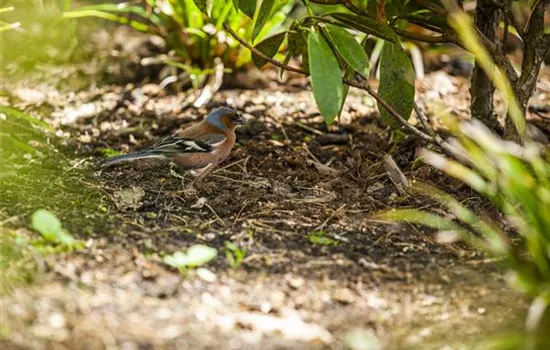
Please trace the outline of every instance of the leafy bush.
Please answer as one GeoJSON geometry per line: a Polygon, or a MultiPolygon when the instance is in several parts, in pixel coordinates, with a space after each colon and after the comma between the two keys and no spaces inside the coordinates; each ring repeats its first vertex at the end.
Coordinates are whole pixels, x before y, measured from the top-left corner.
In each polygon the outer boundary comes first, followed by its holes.
{"type": "MultiPolygon", "coordinates": [[[[169,58],[164,58],[164,62],[184,70],[195,80],[195,86],[199,84],[197,81],[214,72],[215,58],[220,57],[225,69],[234,69],[242,67],[250,62],[250,53],[225,34],[221,25],[225,22],[240,28],[239,32],[244,35],[252,35],[262,38],[271,32],[282,24],[291,8],[288,0],[276,1],[273,7],[273,11],[261,19],[263,25],[261,29],[250,18],[236,11],[231,3],[225,1],[159,0],[145,0],[132,3],[122,3],[118,4],[108,3],[81,7],[73,11],[64,12],[64,18],[96,17],[128,25],[140,31],[158,35],[165,39],[169,48],[174,51],[169,58]],[[209,14],[202,14],[200,9],[209,14]]],[[[248,9],[243,5],[243,9],[249,13],[255,9],[248,9]]]]}
{"type": "Polygon", "coordinates": [[[461,158],[468,160],[466,165],[429,151],[423,151],[422,159],[429,164],[462,181],[490,201],[504,215],[504,227],[520,235],[521,241],[520,247],[511,244],[505,230],[497,223],[487,218],[480,217],[451,196],[430,186],[417,183],[412,187],[415,192],[428,196],[442,205],[454,215],[454,219],[415,209],[402,209],[390,211],[378,216],[380,218],[422,224],[438,229],[446,239],[460,239],[506,260],[510,270],[508,282],[533,300],[526,328],[532,333],[538,328],[548,330],[550,319],[542,320],[550,314],[550,154],[545,154],[536,144],[528,143],[523,145],[499,139],[487,127],[478,122],[462,122],[451,127],[458,137],[461,158]]]}
{"type": "MultiPolygon", "coordinates": [[[[313,95],[321,113],[327,123],[331,123],[339,116],[347,94],[347,85],[362,88],[375,97],[383,119],[392,126],[404,126],[425,139],[430,140],[431,129],[424,133],[411,127],[407,122],[414,107],[415,75],[412,65],[401,44],[402,39],[434,44],[449,43],[458,45],[474,54],[477,64],[472,77],[472,115],[487,122],[493,129],[497,129],[496,116],[492,114],[494,86],[504,79],[512,83],[510,90],[517,99],[517,103],[510,103],[510,114],[514,122],[507,126],[507,134],[524,136],[524,117],[528,100],[534,89],[538,72],[545,54],[550,46],[550,33],[545,33],[544,22],[545,2],[479,0],[473,14],[467,14],[463,9],[463,2],[458,6],[452,1],[398,0],[377,1],[373,0],[354,1],[340,0],[303,0],[308,11],[306,15],[293,21],[288,30],[271,36],[253,47],[240,37],[242,43],[265,57],[258,63],[263,64],[279,50],[284,38],[288,40],[287,56],[284,62],[270,61],[282,68],[305,74],[311,73],[313,95]],[[365,49],[368,38],[375,38],[379,41],[378,48],[382,46],[380,56],[380,86],[377,94],[367,83],[368,63],[365,49]],[[516,34],[523,42],[524,58],[520,75],[516,72],[509,58],[504,52],[508,37],[516,34]],[[526,21],[522,22],[513,10],[512,3],[529,8],[531,13],[526,21]],[[288,66],[291,57],[301,57],[301,68],[288,66]],[[503,38],[495,36],[499,25],[504,26],[503,38]],[[492,15],[485,18],[488,12],[492,15]]],[[[257,21],[270,12],[272,1],[264,0],[255,16],[257,21]]],[[[255,6],[257,0],[240,0],[238,6],[255,6]]]]}

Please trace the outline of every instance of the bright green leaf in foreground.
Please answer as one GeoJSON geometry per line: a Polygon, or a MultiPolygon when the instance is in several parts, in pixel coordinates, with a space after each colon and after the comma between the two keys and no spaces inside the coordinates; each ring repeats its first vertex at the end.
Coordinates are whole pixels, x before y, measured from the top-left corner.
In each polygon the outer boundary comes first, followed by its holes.
{"type": "Polygon", "coordinates": [[[328,124],[332,123],[339,113],[343,94],[343,85],[340,67],[336,58],[330,47],[319,31],[308,35],[308,52],[311,75],[313,95],[320,111],[323,116],[326,123],[328,124]]]}
{"type": "MultiPolygon", "coordinates": [[[[378,93],[382,99],[386,101],[395,111],[406,119],[409,119],[413,108],[415,92],[415,73],[411,61],[399,44],[395,44],[386,42],[382,50],[380,68],[380,83],[378,93]]],[[[394,119],[391,115],[382,105],[378,104],[378,108],[384,121],[391,126],[397,128],[399,124],[394,119]]]]}
{"type": "Polygon", "coordinates": [[[57,240],[57,235],[63,230],[61,222],[54,214],[46,210],[39,209],[32,216],[31,222],[32,228],[40,233],[46,240],[54,242],[57,240]]]}
{"type": "Polygon", "coordinates": [[[346,62],[350,66],[356,71],[364,77],[368,77],[369,69],[369,59],[363,47],[355,40],[354,36],[345,29],[334,25],[326,24],[326,32],[330,40],[338,52],[346,62]]]}

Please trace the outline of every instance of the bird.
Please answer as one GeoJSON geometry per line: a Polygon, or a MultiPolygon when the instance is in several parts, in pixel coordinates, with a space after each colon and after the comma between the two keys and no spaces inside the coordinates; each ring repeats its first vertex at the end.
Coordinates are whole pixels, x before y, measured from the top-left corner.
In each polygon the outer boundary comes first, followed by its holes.
{"type": "Polygon", "coordinates": [[[235,128],[245,123],[245,119],[234,109],[223,106],[213,110],[205,117],[203,121],[188,128],[175,133],[158,141],[151,147],[135,152],[108,158],[102,162],[101,167],[104,168],[123,163],[150,158],[168,160],[185,170],[199,169],[204,168],[202,176],[210,169],[220,163],[228,157],[236,141],[235,128]]]}

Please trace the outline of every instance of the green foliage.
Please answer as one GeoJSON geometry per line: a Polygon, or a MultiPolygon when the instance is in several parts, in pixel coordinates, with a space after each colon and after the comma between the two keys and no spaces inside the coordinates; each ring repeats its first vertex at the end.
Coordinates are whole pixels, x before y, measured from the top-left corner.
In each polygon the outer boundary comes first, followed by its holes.
{"type": "Polygon", "coordinates": [[[550,156],[544,153],[537,145],[530,143],[523,145],[501,140],[479,122],[463,123],[451,126],[460,141],[462,158],[468,159],[467,166],[429,151],[424,151],[422,157],[424,161],[454,177],[462,181],[491,201],[493,205],[501,211],[506,221],[521,237],[522,244],[520,248],[511,245],[506,234],[496,223],[473,212],[454,198],[430,186],[419,184],[415,185],[414,190],[437,201],[453,214],[456,220],[423,211],[410,209],[389,211],[379,216],[381,218],[422,224],[442,231],[453,232],[455,237],[507,260],[511,269],[509,281],[516,288],[534,300],[536,313],[548,314],[550,302],[550,156]]]}
{"type": "MultiPolygon", "coordinates": [[[[405,53],[399,44],[394,44],[386,41],[382,50],[380,66],[380,84],[378,92],[380,96],[387,102],[401,115],[406,119],[410,117],[413,107],[415,91],[415,75],[411,61],[405,53]]],[[[378,108],[384,121],[390,125],[398,127],[397,123],[387,110],[379,104],[378,108]]]]}
{"type": "Polygon", "coordinates": [[[349,66],[364,77],[368,79],[369,69],[369,60],[363,47],[359,44],[351,33],[340,27],[334,25],[326,24],[326,34],[338,52],[349,66]]]}
{"type": "Polygon", "coordinates": [[[216,257],[217,253],[216,249],[209,247],[205,245],[198,244],[190,247],[185,253],[180,251],[174,253],[163,257],[163,262],[168,265],[179,269],[183,273],[187,271],[187,269],[192,268],[198,267],[206,264],[212,260],[216,257]]]}
{"type": "MultiPolygon", "coordinates": [[[[278,51],[285,38],[286,32],[283,32],[269,37],[258,43],[255,47],[257,49],[267,56],[273,58],[278,51]]],[[[262,68],[267,62],[265,59],[252,53],[252,61],[258,68],[262,68]]]]}
{"type": "Polygon", "coordinates": [[[244,247],[239,247],[235,244],[226,240],[225,245],[225,252],[226,258],[230,266],[234,269],[238,268],[242,263],[245,257],[247,252],[247,248],[243,246],[244,247]]]}
{"type": "Polygon", "coordinates": [[[250,53],[242,48],[240,44],[230,39],[228,35],[224,35],[222,26],[224,22],[240,28],[242,32],[261,40],[269,34],[284,21],[285,15],[290,9],[287,0],[279,1],[264,1],[258,15],[258,20],[253,21],[248,17],[253,17],[256,7],[256,1],[244,1],[183,0],[179,1],[143,0],[130,5],[129,3],[113,4],[108,3],[81,7],[75,10],[64,12],[64,18],[73,18],[96,17],[131,26],[137,30],[161,36],[166,39],[169,48],[175,51],[176,57],[165,62],[183,70],[202,81],[213,72],[214,58],[220,57],[225,67],[229,69],[236,69],[250,63],[250,53]],[[235,3],[242,12],[237,11],[234,7],[235,3]]]}
{"type": "Polygon", "coordinates": [[[68,250],[70,251],[76,248],[80,248],[83,246],[83,242],[74,239],[70,233],[63,229],[61,222],[54,214],[46,210],[39,209],[33,214],[31,220],[31,227],[35,230],[39,232],[46,242],[68,250]]]}
{"type": "Polygon", "coordinates": [[[314,32],[309,34],[307,43],[312,85],[313,94],[320,111],[324,118],[326,123],[329,124],[333,122],[339,114],[343,92],[343,84],[339,64],[330,47],[320,32],[314,32]]]}
{"type": "Polygon", "coordinates": [[[0,294],[8,293],[15,288],[23,284],[31,282],[34,278],[36,270],[34,265],[34,261],[31,255],[26,252],[28,245],[27,241],[23,237],[12,231],[0,226],[0,282],[0,294]]]}
{"type": "Polygon", "coordinates": [[[315,245],[328,246],[336,246],[340,243],[339,242],[326,236],[327,232],[323,231],[316,231],[311,233],[307,236],[309,241],[313,244],[315,245]]]}

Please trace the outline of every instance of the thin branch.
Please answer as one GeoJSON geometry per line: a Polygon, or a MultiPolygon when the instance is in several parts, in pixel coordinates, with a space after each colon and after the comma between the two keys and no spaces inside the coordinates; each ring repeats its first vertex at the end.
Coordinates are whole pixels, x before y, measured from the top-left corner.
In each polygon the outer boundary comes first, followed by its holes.
{"type": "Polygon", "coordinates": [[[401,29],[396,27],[391,28],[398,34],[408,39],[430,43],[448,43],[450,42],[446,36],[445,35],[433,36],[419,34],[401,29]]]}
{"type": "Polygon", "coordinates": [[[270,57],[265,55],[265,54],[247,42],[236,33],[231,28],[227,22],[224,22],[223,25],[224,29],[233,36],[234,39],[247,48],[254,54],[264,59],[274,65],[280,68],[297,73],[302,74],[307,76],[309,74],[305,70],[296,67],[285,65],[281,62],[270,57]]]}
{"type": "Polygon", "coordinates": [[[433,4],[433,2],[429,0],[415,0],[415,1],[429,10],[435,14],[441,16],[445,16],[445,18],[448,14],[448,13],[445,9],[437,5],[433,4]]]}
{"type": "Polygon", "coordinates": [[[361,10],[357,7],[349,0],[309,0],[309,2],[318,4],[327,5],[342,5],[352,12],[358,14],[364,14],[364,11],[361,10]]]}
{"type": "MultiPolygon", "coordinates": [[[[496,7],[497,7],[503,11],[505,15],[505,26],[507,21],[511,22],[513,26],[516,30],[521,38],[524,39],[525,31],[523,27],[511,10],[512,0],[505,0],[502,3],[497,0],[488,0],[496,7]]],[[[505,33],[506,35],[506,30],[505,33]]]]}

